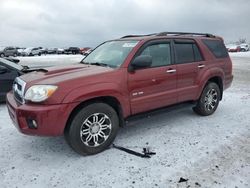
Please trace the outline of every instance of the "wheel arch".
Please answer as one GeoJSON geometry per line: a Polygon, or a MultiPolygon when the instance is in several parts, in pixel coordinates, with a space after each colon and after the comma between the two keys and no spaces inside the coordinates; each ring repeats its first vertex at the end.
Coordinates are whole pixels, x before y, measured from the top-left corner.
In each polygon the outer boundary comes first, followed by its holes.
{"type": "Polygon", "coordinates": [[[123,127],[125,122],[124,121],[123,114],[123,110],[121,106],[121,104],[118,99],[112,96],[100,96],[102,97],[97,97],[90,99],[89,99],[78,104],[71,112],[67,121],[66,125],[64,129],[64,133],[70,126],[70,124],[76,114],[83,108],[91,104],[99,102],[105,103],[111,106],[117,113],[119,120],[119,126],[122,127],[123,127]]]}
{"type": "Polygon", "coordinates": [[[207,84],[207,83],[211,82],[215,83],[219,86],[221,97],[220,95],[220,100],[222,100],[223,94],[223,82],[221,77],[219,76],[215,76],[213,77],[212,77],[207,81],[206,86],[207,84]]]}

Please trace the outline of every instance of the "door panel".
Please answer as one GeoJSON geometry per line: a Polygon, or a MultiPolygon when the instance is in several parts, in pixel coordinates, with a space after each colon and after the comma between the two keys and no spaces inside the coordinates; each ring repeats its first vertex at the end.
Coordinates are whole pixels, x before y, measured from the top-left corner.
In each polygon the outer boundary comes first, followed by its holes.
{"type": "Polygon", "coordinates": [[[128,73],[128,89],[130,97],[130,101],[132,114],[143,112],[165,106],[173,104],[177,102],[176,83],[177,82],[176,65],[172,65],[171,44],[169,40],[162,40],[149,41],[141,47],[135,57],[141,55],[146,55],[152,57],[152,63],[150,67],[142,69],[136,70],[133,72],[128,73]]]}
{"type": "Polygon", "coordinates": [[[177,78],[177,86],[179,95],[178,96],[178,102],[181,102],[194,99],[196,96],[198,88],[197,77],[199,69],[198,66],[199,66],[199,62],[192,62],[194,63],[181,64],[177,65],[177,73],[178,71],[177,78]]]}
{"type": "Polygon", "coordinates": [[[150,68],[136,71],[135,73],[129,73],[128,78],[128,85],[130,97],[132,114],[134,114],[162,107],[173,104],[177,102],[176,85],[176,81],[177,77],[175,72],[171,73],[167,73],[167,70],[175,70],[177,66],[173,65],[169,65],[169,66],[150,68]]]}
{"type": "Polygon", "coordinates": [[[177,39],[179,40],[174,40],[175,56],[175,60],[177,71],[177,82],[178,98],[178,102],[182,102],[191,100],[195,100],[197,96],[199,80],[198,81],[199,76],[203,71],[204,68],[205,70],[205,62],[195,41],[190,39],[182,40],[177,39]]]}

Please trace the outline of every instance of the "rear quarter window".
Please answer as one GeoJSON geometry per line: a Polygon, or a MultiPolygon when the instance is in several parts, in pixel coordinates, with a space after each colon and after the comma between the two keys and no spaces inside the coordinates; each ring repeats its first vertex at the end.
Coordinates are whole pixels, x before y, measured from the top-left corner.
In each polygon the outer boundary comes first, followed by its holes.
{"type": "Polygon", "coordinates": [[[220,40],[212,40],[204,39],[202,40],[203,42],[213,54],[216,58],[224,58],[228,57],[228,53],[226,48],[225,47],[224,43],[220,40]]]}

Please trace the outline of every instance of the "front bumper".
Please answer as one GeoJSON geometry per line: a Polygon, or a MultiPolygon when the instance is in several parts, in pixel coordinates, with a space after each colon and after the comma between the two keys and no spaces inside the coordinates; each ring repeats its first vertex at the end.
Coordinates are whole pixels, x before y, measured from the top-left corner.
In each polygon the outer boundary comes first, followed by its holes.
{"type": "Polygon", "coordinates": [[[11,119],[12,119],[13,123],[19,131],[25,134],[31,135],[50,136],[55,136],[62,135],[68,119],[72,110],[76,107],[77,103],[63,104],[54,105],[26,104],[20,104],[16,102],[12,93],[11,92],[7,94],[7,99],[6,99],[8,111],[11,119]],[[37,128],[32,128],[27,124],[31,120],[35,120],[37,124],[37,128]]]}

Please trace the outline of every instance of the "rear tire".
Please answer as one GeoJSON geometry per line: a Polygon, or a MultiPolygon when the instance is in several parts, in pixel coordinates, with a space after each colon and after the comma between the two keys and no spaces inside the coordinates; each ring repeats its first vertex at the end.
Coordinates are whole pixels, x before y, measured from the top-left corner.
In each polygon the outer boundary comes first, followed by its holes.
{"type": "Polygon", "coordinates": [[[198,101],[196,106],[193,109],[196,113],[203,116],[207,116],[213,114],[216,110],[219,104],[221,93],[219,86],[215,83],[213,82],[209,82],[205,87],[198,101]]]}
{"type": "Polygon", "coordinates": [[[81,109],[73,118],[66,128],[65,133],[65,137],[68,143],[75,151],[81,155],[89,155],[96,154],[103,151],[108,148],[115,138],[119,129],[119,119],[117,114],[115,110],[110,106],[104,103],[93,103],[81,109]]]}

